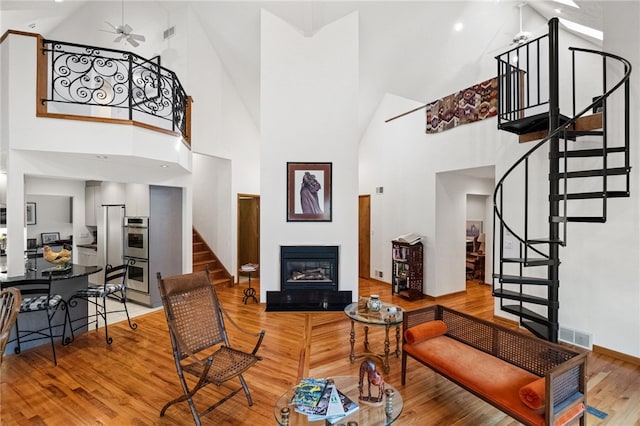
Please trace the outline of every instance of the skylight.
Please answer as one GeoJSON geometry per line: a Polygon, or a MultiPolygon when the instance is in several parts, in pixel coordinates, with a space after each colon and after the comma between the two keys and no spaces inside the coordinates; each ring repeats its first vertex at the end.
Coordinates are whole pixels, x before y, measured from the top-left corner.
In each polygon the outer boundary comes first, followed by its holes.
{"type": "Polygon", "coordinates": [[[579,24],[565,19],[563,18],[559,18],[560,23],[562,24],[570,30],[575,31],[588,36],[592,37],[601,41],[603,40],[603,32],[584,25],[579,24]]]}
{"type": "Polygon", "coordinates": [[[570,0],[554,0],[555,2],[560,3],[564,5],[570,6],[575,8],[579,8],[579,7],[574,1],[570,0]]]}

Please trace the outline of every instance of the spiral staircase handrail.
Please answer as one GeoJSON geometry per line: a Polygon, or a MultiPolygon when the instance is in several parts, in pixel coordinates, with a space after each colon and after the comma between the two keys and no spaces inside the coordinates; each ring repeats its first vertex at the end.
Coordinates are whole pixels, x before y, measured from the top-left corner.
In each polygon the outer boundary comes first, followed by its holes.
{"type": "Polygon", "coordinates": [[[503,185],[506,178],[523,162],[530,157],[532,153],[574,124],[582,116],[611,95],[629,79],[632,68],[631,63],[626,59],[614,54],[585,48],[570,47],[568,50],[595,54],[617,60],[625,65],[626,72],[619,82],[614,85],[601,96],[596,98],[594,101],[573,117],[553,131],[530,149],[511,166],[503,175],[496,185],[493,196],[494,212],[501,224],[522,244],[526,244],[523,238],[513,231],[503,219],[502,215],[497,203],[498,194],[503,185]]]}

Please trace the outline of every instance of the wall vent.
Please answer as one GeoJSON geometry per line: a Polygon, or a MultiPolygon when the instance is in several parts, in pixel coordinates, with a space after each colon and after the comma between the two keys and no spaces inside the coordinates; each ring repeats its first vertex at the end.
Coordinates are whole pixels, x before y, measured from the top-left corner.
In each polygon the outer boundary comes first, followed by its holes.
{"type": "Polygon", "coordinates": [[[579,346],[592,351],[592,334],[580,331],[579,331],[564,327],[560,327],[558,340],[579,346]]]}
{"type": "Polygon", "coordinates": [[[164,31],[163,34],[163,39],[165,39],[165,40],[175,35],[175,26],[172,26],[164,31]]]}

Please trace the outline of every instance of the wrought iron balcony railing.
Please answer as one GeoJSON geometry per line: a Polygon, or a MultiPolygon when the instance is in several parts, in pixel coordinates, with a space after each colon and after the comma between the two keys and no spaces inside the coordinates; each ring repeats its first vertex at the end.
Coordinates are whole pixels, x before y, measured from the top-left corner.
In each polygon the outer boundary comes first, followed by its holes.
{"type": "Polygon", "coordinates": [[[149,60],[130,52],[49,40],[42,40],[42,55],[39,62],[40,75],[46,75],[46,85],[40,85],[39,94],[46,115],[57,115],[85,117],[107,121],[123,121],[141,125],[145,127],[181,135],[189,143],[189,122],[190,100],[175,73],[161,66],[159,58],[149,60]]]}

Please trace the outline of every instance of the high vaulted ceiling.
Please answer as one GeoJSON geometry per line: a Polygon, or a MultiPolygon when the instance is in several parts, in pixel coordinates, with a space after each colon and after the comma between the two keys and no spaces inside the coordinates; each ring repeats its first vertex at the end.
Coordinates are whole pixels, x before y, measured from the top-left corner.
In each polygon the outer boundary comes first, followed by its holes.
{"type": "MultiPolygon", "coordinates": [[[[157,19],[157,16],[169,16],[187,3],[195,13],[212,45],[217,52],[255,123],[259,128],[260,106],[260,14],[262,9],[280,17],[306,36],[311,36],[333,21],[354,12],[359,13],[360,71],[360,127],[363,131],[384,94],[389,93],[423,102],[429,101],[458,89],[460,84],[474,84],[481,77],[489,78],[494,71],[494,55],[507,48],[520,29],[519,5],[523,4],[523,30],[537,34],[545,31],[545,22],[553,16],[560,16],[601,30],[602,2],[578,1],[579,10],[553,1],[362,1],[219,1],[211,0],[189,1],[119,0],[66,0],[61,2],[26,0],[0,2],[2,32],[11,29],[37,32],[47,37],[51,32],[69,34],[69,26],[75,26],[74,17],[85,7],[102,7],[103,13],[92,13],[93,23],[83,26],[104,27],[104,20],[119,23],[123,4],[127,13],[126,21],[135,28],[135,33],[159,34],[166,29],[169,19],[157,19]],[[453,30],[456,23],[463,23],[462,31],[453,30]]],[[[113,36],[102,32],[103,45],[111,44],[113,36]]],[[[76,40],[63,40],[83,43],[83,34],[78,34],[76,40]]],[[[132,49],[128,45],[115,48],[132,49]]],[[[91,38],[97,37],[97,29],[91,38]]]]}

